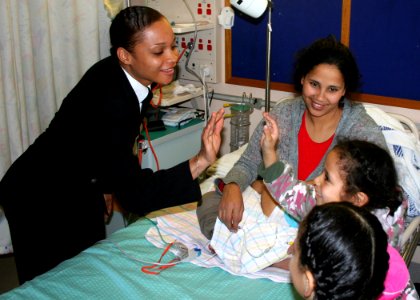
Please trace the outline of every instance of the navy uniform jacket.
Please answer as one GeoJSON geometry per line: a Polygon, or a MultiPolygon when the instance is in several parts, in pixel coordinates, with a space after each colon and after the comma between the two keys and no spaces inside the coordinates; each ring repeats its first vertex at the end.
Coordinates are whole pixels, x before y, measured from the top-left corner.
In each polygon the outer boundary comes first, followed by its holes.
{"type": "MultiPolygon", "coordinates": [[[[20,244],[27,246],[28,233],[35,227],[47,236],[53,226],[70,240],[83,240],[69,256],[74,254],[104,237],[104,193],[114,193],[123,208],[131,212],[142,214],[158,209],[195,201],[201,198],[198,182],[192,179],[188,161],[182,163],[170,169],[153,172],[149,169],[141,169],[133,152],[133,146],[143,118],[136,95],[116,58],[109,57],[100,61],[90,68],[64,100],[49,126],[21,156],[13,163],[0,183],[0,203],[3,207],[11,228],[12,240],[18,264],[20,244]]],[[[143,106],[148,106],[149,101],[144,101],[143,106]]],[[[43,238],[43,243],[48,243],[47,238],[43,238]]]]}

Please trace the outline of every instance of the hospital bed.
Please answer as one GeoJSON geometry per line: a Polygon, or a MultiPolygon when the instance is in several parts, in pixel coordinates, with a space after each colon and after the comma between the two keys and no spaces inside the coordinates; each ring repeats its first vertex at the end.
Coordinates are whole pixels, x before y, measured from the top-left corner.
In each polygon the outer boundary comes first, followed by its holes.
{"type": "MultiPolygon", "coordinates": [[[[408,224],[406,229],[403,235],[402,242],[402,256],[408,267],[411,262],[415,252],[420,242],[420,216],[408,219],[408,224]]],[[[412,120],[403,115],[394,113],[387,113],[392,117],[399,121],[404,127],[407,131],[412,133],[412,134],[419,144],[420,142],[420,134],[418,129],[412,121],[412,120]]]]}
{"type": "MultiPolygon", "coordinates": [[[[159,260],[163,252],[163,248],[156,247],[150,240],[150,232],[156,228],[155,218],[176,218],[181,215],[195,215],[196,202],[186,205],[166,209],[151,213],[145,218],[141,218],[130,225],[112,234],[104,240],[84,251],[75,257],[62,263],[54,269],[7,293],[0,295],[0,299],[159,299],[163,298],[184,299],[267,299],[271,298],[284,299],[300,299],[287,277],[283,277],[284,281],[280,282],[267,278],[250,278],[242,276],[233,275],[219,267],[215,267],[210,265],[202,266],[189,262],[181,262],[168,269],[163,268],[161,273],[153,275],[143,272],[142,267],[151,265],[159,260]]],[[[214,189],[213,180],[217,177],[223,177],[245,149],[245,145],[237,150],[223,156],[207,170],[208,178],[200,185],[203,193],[214,189]]],[[[420,238],[420,217],[416,217],[410,220],[403,238],[404,243],[402,253],[407,265],[409,265],[420,238]]],[[[411,121],[402,116],[400,123],[407,123],[405,129],[416,135],[417,143],[419,137],[415,127],[411,121]]],[[[169,252],[162,260],[164,264],[177,256],[169,252]]]]}
{"type": "Polygon", "coordinates": [[[365,108],[368,113],[382,129],[390,152],[394,159],[401,184],[407,193],[408,201],[409,199],[408,215],[406,219],[406,228],[401,241],[401,253],[408,267],[409,266],[420,241],[420,134],[418,129],[412,120],[403,115],[395,113],[386,113],[374,105],[368,104],[364,104],[365,108]]]}
{"type": "MultiPolygon", "coordinates": [[[[204,268],[188,262],[180,263],[156,275],[144,273],[142,267],[157,262],[162,253],[163,249],[155,247],[144,236],[154,225],[148,218],[141,218],[127,227],[115,232],[106,239],[89,248],[73,258],[62,263],[54,269],[7,293],[0,295],[0,299],[130,299],[278,299],[300,299],[290,283],[278,283],[268,279],[253,279],[232,275],[219,268],[204,268]]],[[[194,211],[195,203],[167,209],[149,215],[150,218],[162,215],[194,211]]],[[[168,253],[161,262],[166,262],[175,257],[173,253],[168,253]]]]}

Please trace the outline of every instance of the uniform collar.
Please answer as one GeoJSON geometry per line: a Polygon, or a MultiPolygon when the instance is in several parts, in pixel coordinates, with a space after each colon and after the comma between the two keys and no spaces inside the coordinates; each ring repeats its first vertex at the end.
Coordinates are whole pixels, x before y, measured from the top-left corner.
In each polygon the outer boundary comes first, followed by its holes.
{"type": "Polygon", "coordinates": [[[149,90],[151,87],[149,86],[147,87],[143,85],[139,82],[133,77],[123,68],[122,68],[128,79],[138,99],[140,105],[141,107],[142,103],[146,98],[148,96],[149,90]]]}

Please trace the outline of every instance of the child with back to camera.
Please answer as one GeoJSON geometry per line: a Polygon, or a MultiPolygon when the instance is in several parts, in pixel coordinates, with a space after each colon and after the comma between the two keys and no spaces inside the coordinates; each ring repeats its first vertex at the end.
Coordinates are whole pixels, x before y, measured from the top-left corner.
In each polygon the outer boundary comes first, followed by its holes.
{"type": "Polygon", "coordinates": [[[386,244],[386,236],[377,218],[364,208],[357,207],[348,202],[333,202],[314,207],[300,224],[297,237],[294,244],[294,254],[290,262],[290,270],[292,281],[296,289],[305,299],[328,300],[341,299],[385,300],[394,299],[419,299],[417,292],[409,283],[403,291],[397,289],[409,280],[409,274],[404,262],[395,249],[386,244]]]}
{"type": "Polygon", "coordinates": [[[295,253],[290,262],[290,271],[293,284],[299,294],[306,299],[328,300],[341,299],[362,300],[377,299],[384,290],[384,283],[388,268],[387,237],[377,219],[367,210],[353,205],[347,202],[337,202],[317,206],[313,208],[300,224],[297,237],[294,245],[295,253]]]}

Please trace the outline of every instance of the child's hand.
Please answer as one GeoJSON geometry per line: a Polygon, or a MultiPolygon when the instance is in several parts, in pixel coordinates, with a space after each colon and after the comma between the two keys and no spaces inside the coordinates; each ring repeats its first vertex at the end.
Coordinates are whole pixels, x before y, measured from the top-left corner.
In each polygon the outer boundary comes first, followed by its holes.
{"type": "Polygon", "coordinates": [[[251,182],[251,187],[261,195],[262,194],[265,187],[265,186],[262,180],[255,180],[252,184],[251,182]]]}
{"type": "Polygon", "coordinates": [[[266,112],[264,112],[263,115],[266,123],[263,129],[263,134],[260,141],[263,157],[265,167],[269,167],[272,164],[277,161],[276,152],[276,145],[278,141],[279,137],[279,131],[277,123],[274,118],[273,118],[266,112]]]}
{"type": "Polygon", "coordinates": [[[263,115],[266,124],[264,125],[262,138],[261,139],[261,146],[263,149],[270,150],[274,150],[279,138],[279,131],[276,120],[270,116],[269,113],[265,112],[264,111],[263,115]]]}

